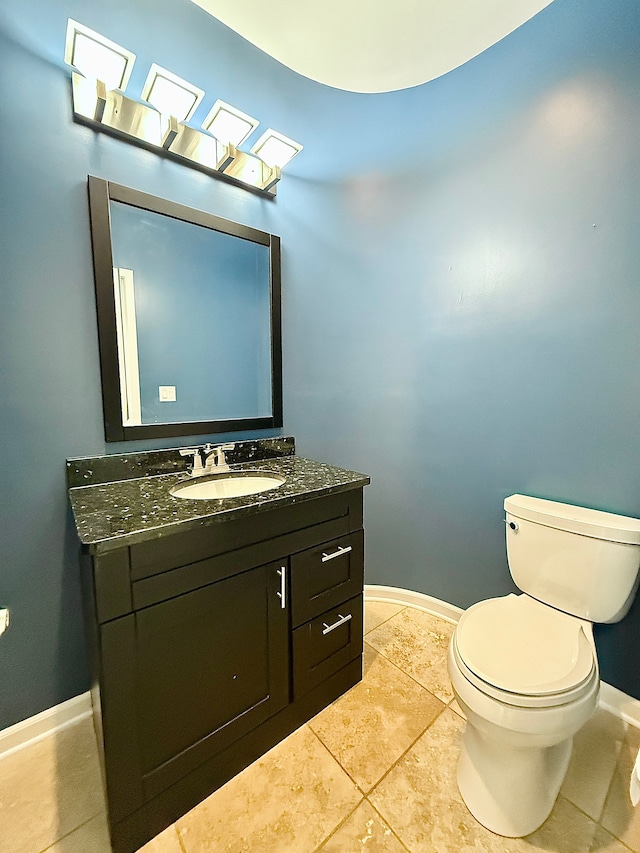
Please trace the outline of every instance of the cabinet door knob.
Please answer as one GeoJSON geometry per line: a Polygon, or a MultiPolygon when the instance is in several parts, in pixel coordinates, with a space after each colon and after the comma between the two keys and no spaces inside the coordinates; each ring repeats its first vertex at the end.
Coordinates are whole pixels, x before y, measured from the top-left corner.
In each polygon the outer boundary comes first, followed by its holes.
{"type": "Polygon", "coordinates": [[[352,619],[352,613],[345,616],[338,614],[338,619],[335,623],[331,625],[327,625],[327,623],[323,622],[323,629],[322,634],[325,635],[331,632],[352,619]]]}
{"type": "Polygon", "coordinates": [[[280,590],[275,594],[280,598],[281,602],[281,609],[286,609],[286,566],[282,566],[281,568],[277,570],[277,573],[280,578],[280,590]]]}
{"type": "Polygon", "coordinates": [[[322,562],[326,562],[335,558],[343,555],[352,551],[352,546],[342,547],[343,546],[338,546],[337,550],[331,553],[322,552],[322,562]]]}

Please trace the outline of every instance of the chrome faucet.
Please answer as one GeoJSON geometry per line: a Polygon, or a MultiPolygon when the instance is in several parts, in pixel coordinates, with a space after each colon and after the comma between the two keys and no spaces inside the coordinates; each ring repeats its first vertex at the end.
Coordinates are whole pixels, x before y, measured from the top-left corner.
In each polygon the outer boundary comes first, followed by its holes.
{"type": "Polygon", "coordinates": [[[225,455],[226,451],[233,450],[236,444],[232,443],[226,443],[228,444],[216,445],[206,444],[203,449],[205,460],[205,473],[220,473],[230,471],[225,455]]]}
{"type": "Polygon", "coordinates": [[[225,456],[226,451],[234,449],[235,443],[229,443],[221,445],[213,445],[208,443],[201,447],[193,447],[180,449],[180,455],[185,456],[193,456],[193,463],[189,471],[190,476],[197,477],[215,473],[221,473],[229,471],[230,469],[225,456]]]}

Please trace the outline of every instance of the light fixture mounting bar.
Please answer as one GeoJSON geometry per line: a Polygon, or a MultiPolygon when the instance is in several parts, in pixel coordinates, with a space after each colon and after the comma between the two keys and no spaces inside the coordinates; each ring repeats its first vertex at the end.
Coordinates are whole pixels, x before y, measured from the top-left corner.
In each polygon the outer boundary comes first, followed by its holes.
{"type": "Polygon", "coordinates": [[[276,185],[280,178],[280,168],[270,168],[259,158],[240,151],[231,144],[224,144],[210,134],[190,127],[172,117],[163,125],[161,114],[154,108],[126,97],[121,91],[109,90],[99,81],[89,79],[73,71],[72,84],[73,118],[77,122],[169,158],[214,177],[269,198],[276,197],[276,185]]]}

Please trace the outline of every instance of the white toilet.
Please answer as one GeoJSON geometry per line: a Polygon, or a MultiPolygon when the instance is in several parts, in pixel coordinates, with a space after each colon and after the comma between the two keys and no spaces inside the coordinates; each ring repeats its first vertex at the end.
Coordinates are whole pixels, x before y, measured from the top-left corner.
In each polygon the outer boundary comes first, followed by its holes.
{"type": "Polygon", "coordinates": [[[468,808],[478,821],[496,834],[518,838],[536,830],[550,814],[570,762],[573,736],[597,708],[599,673],[591,623],[619,621],[627,613],[637,589],[640,565],[640,520],[522,495],[505,498],[508,563],[513,580],[524,594],[493,598],[471,606],[460,618],[449,647],[448,666],[454,693],[467,718],[458,770],[458,787],[468,808]]]}

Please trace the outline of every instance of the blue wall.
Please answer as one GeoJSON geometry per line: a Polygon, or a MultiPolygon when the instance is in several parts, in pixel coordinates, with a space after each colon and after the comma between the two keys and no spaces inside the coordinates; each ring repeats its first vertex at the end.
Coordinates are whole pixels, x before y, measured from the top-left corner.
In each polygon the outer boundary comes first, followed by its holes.
{"type": "MultiPolygon", "coordinates": [[[[284,68],[185,0],[6,0],[0,11],[0,63],[3,73],[0,216],[3,268],[1,435],[4,495],[0,558],[0,601],[12,607],[13,625],[0,642],[0,729],[88,689],[74,534],[64,485],[64,458],[146,446],[105,446],[102,431],[98,357],[86,193],[89,172],[282,236],[285,430],[296,435],[300,453],[371,473],[373,482],[366,495],[367,581],[413,588],[462,606],[511,590],[504,554],[501,504],[505,495],[518,491],[640,516],[639,222],[640,8],[636,0],[560,0],[475,60],[429,84],[397,93],[363,96],[320,86],[284,68]],[[67,17],[73,17],[138,53],[129,91],[140,91],[150,63],[155,61],[207,90],[200,119],[218,96],[306,145],[284,176],[275,204],[71,123],[68,72],[61,59],[67,17]]],[[[640,646],[640,605],[622,623],[597,631],[603,678],[640,698],[640,675],[632,652],[640,646]]]]}

